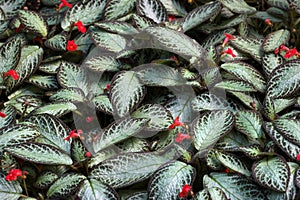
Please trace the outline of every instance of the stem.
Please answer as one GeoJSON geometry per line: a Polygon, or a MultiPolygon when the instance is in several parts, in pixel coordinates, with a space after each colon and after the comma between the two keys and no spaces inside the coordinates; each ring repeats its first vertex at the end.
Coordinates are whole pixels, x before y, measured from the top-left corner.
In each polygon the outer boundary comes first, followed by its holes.
{"type": "Polygon", "coordinates": [[[27,195],[27,198],[29,196],[28,193],[27,187],[25,179],[23,179],[23,183],[26,195],[27,195]]]}

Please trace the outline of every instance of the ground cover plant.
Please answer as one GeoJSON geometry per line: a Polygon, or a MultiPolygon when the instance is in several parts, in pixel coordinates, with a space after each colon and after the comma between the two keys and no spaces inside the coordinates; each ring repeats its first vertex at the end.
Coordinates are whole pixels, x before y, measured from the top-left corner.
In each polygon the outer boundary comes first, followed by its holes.
{"type": "Polygon", "coordinates": [[[300,51],[300,0],[216,0],[63,0],[0,0],[0,88],[0,199],[14,200],[21,199],[67,199],[82,200],[117,199],[136,200],[153,199],[262,200],[299,199],[300,182],[300,123],[299,119],[300,51]]]}

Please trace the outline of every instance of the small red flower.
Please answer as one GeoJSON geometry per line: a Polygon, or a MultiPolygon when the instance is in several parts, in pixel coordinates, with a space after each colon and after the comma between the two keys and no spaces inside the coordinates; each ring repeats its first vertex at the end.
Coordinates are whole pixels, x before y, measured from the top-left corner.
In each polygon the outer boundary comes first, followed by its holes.
{"type": "Polygon", "coordinates": [[[270,19],[267,18],[265,21],[265,22],[268,26],[272,26],[272,24],[270,20],[270,19]]]}
{"type": "Polygon", "coordinates": [[[7,76],[11,76],[14,80],[18,80],[19,78],[19,76],[15,70],[10,69],[9,71],[4,73],[3,76],[6,77],[7,76]]]}
{"type": "Polygon", "coordinates": [[[233,58],[237,56],[233,53],[233,52],[231,48],[229,48],[225,50],[221,53],[223,53],[228,54],[232,56],[233,58]]]}
{"type": "Polygon", "coordinates": [[[24,27],[23,23],[22,25],[21,23],[17,29],[16,28],[16,33],[22,32],[21,31],[24,27]]]}
{"type": "Polygon", "coordinates": [[[232,40],[236,38],[232,35],[227,33],[224,33],[225,37],[224,41],[223,42],[222,47],[224,48],[229,41],[230,40],[232,40]]]}
{"type": "Polygon", "coordinates": [[[182,126],[183,124],[183,123],[179,121],[179,116],[177,116],[174,121],[168,128],[170,130],[174,129],[176,126],[182,126]]]}
{"type": "Polygon", "coordinates": [[[5,118],[6,116],[6,114],[2,112],[0,112],[0,116],[1,118],[5,118]]]}
{"type": "Polygon", "coordinates": [[[61,0],[61,2],[58,8],[59,11],[62,7],[66,6],[70,8],[72,8],[72,4],[68,3],[67,0],[61,0]]]}
{"type": "Polygon", "coordinates": [[[77,49],[77,46],[75,42],[73,41],[75,40],[69,40],[67,44],[67,50],[69,51],[73,51],[77,49]]]}
{"type": "Polygon", "coordinates": [[[181,193],[180,191],[179,196],[179,197],[184,198],[188,197],[189,193],[190,194],[192,187],[190,185],[186,184],[182,187],[181,193]]]}
{"type": "Polygon", "coordinates": [[[290,49],[284,45],[282,45],[284,44],[280,45],[279,49],[281,50],[279,51],[289,51],[290,49]]]}
{"type": "Polygon", "coordinates": [[[298,55],[299,53],[296,48],[294,48],[289,50],[285,53],[284,58],[290,58],[294,56],[294,55],[298,55]]]}
{"type": "Polygon", "coordinates": [[[171,22],[177,18],[173,15],[169,15],[168,17],[168,21],[171,22]]]}
{"type": "Polygon", "coordinates": [[[279,48],[276,48],[274,51],[274,53],[275,55],[279,53],[279,48]]]}
{"type": "Polygon", "coordinates": [[[82,21],[78,20],[80,21],[77,21],[75,24],[74,22],[74,26],[77,26],[79,32],[84,33],[86,32],[86,28],[83,24],[82,21]]]}
{"type": "Polygon", "coordinates": [[[109,91],[111,87],[110,83],[109,85],[108,83],[105,88],[105,91],[109,91]]]}
{"type": "Polygon", "coordinates": [[[86,152],[85,155],[85,156],[89,158],[93,155],[89,152],[86,152]]]}
{"type": "Polygon", "coordinates": [[[230,173],[230,169],[227,168],[223,171],[226,173],[230,173]]]}
{"type": "Polygon", "coordinates": [[[180,133],[179,131],[177,134],[177,138],[176,136],[175,141],[176,142],[181,144],[183,140],[188,139],[192,138],[191,137],[190,135],[180,133]]]}
{"type": "Polygon", "coordinates": [[[72,130],[66,138],[63,139],[66,140],[70,140],[72,138],[76,138],[80,137],[80,135],[82,132],[83,131],[79,129],[78,131],[74,129],[75,130],[72,130]]]}
{"type": "Polygon", "coordinates": [[[86,119],[87,124],[88,123],[92,122],[95,118],[96,117],[91,116],[87,116],[86,119]]]}
{"type": "Polygon", "coordinates": [[[22,170],[18,169],[11,169],[9,173],[6,175],[5,179],[9,181],[12,181],[17,180],[18,177],[20,177],[24,179],[26,178],[26,174],[28,174],[28,172],[26,171],[22,172],[22,170]]]}
{"type": "Polygon", "coordinates": [[[256,110],[257,108],[255,102],[250,102],[250,106],[254,109],[256,110]]]}
{"type": "Polygon", "coordinates": [[[300,155],[299,153],[296,157],[296,160],[299,161],[300,161],[300,155]]]}

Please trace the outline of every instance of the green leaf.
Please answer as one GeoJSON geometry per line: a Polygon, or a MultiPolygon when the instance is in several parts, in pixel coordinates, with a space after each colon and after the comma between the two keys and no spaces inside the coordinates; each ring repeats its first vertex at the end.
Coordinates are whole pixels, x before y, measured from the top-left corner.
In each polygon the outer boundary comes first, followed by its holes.
{"type": "Polygon", "coordinates": [[[31,122],[38,126],[38,130],[44,138],[46,138],[45,144],[48,144],[54,146],[63,150],[69,154],[70,154],[70,142],[63,139],[66,138],[69,134],[69,128],[59,119],[55,117],[48,114],[41,114],[39,115],[33,115],[26,119],[27,122],[31,122]]]}
{"type": "Polygon", "coordinates": [[[77,196],[82,200],[101,200],[101,199],[117,200],[119,199],[118,195],[113,189],[94,179],[89,179],[91,180],[85,180],[79,189],[77,196]]]}
{"type": "Polygon", "coordinates": [[[92,101],[95,105],[97,109],[108,114],[112,114],[113,112],[113,108],[111,103],[110,100],[107,95],[99,95],[95,97],[92,100],[92,101]]]}
{"type": "Polygon", "coordinates": [[[217,0],[220,2],[227,8],[233,12],[235,13],[242,14],[251,14],[255,12],[257,12],[256,11],[255,7],[252,7],[247,4],[244,0],[217,0]]]}
{"type": "Polygon", "coordinates": [[[268,119],[273,120],[276,118],[275,106],[274,105],[274,100],[267,95],[264,100],[263,105],[264,105],[263,109],[263,113],[268,119]]]}
{"type": "Polygon", "coordinates": [[[280,8],[284,10],[288,10],[289,8],[289,4],[287,0],[267,0],[267,3],[268,5],[280,8]]]}
{"type": "Polygon", "coordinates": [[[275,113],[278,113],[287,108],[294,105],[296,103],[296,99],[294,98],[289,98],[285,99],[283,98],[279,98],[277,99],[273,99],[274,103],[274,109],[275,113]]]}
{"type": "Polygon", "coordinates": [[[54,182],[48,190],[47,193],[47,197],[50,199],[59,199],[70,196],[80,187],[81,183],[87,178],[83,175],[74,173],[68,173],[70,174],[66,174],[54,182]]]}
{"type": "Polygon", "coordinates": [[[138,0],[136,4],[136,7],[138,14],[143,15],[153,20],[156,24],[163,22],[167,20],[167,12],[163,4],[158,0],[138,0]]]}
{"type": "Polygon", "coordinates": [[[107,21],[103,22],[98,22],[94,24],[96,26],[102,29],[105,29],[106,31],[116,33],[120,35],[124,35],[137,34],[138,32],[138,30],[132,25],[128,23],[119,21],[107,21]]]}
{"type": "Polygon", "coordinates": [[[209,47],[213,46],[222,42],[223,40],[224,42],[225,37],[224,33],[231,34],[233,34],[235,31],[235,29],[231,28],[229,29],[221,30],[217,32],[214,32],[214,34],[210,34],[207,38],[206,37],[202,44],[203,47],[208,50],[209,47]]]}
{"type": "Polygon", "coordinates": [[[221,139],[220,139],[216,145],[216,148],[222,149],[226,151],[237,151],[239,150],[241,146],[245,146],[249,145],[249,143],[247,139],[244,135],[239,133],[240,132],[235,131],[231,131],[231,132],[221,139]]]}
{"type": "Polygon", "coordinates": [[[22,195],[22,188],[19,183],[18,181],[9,181],[5,180],[5,176],[7,176],[1,172],[0,173],[0,199],[5,200],[18,200],[22,195]]]}
{"type": "Polygon", "coordinates": [[[132,11],[134,9],[136,1],[134,0],[112,0],[107,3],[104,13],[104,18],[107,20],[116,20],[132,11]]]}
{"type": "Polygon", "coordinates": [[[120,52],[126,48],[126,40],[123,36],[116,34],[100,31],[91,31],[91,36],[94,42],[97,46],[98,47],[107,51],[118,53],[120,52]]]}
{"type": "Polygon", "coordinates": [[[264,55],[262,59],[262,65],[264,73],[269,77],[273,70],[278,66],[282,64],[283,64],[283,59],[280,55],[272,53],[268,53],[264,54],[264,55]]]}
{"type": "Polygon", "coordinates": [[[18,16],[20,21],[28,31],[35,33],[43,37],[46,37],[48,34],[48,29],[46,21],[43,18],[39,13],[33,11],[25,10],[19,10],[18,12],[18,16]]]}
{"type": "Polygon", "coordinates": [[[273,125],[274,125],[276,130],[280,132],[283,136],[292,142],[296,144],[300,145],[300,137],[299,133],[300,127],[300,121],[295,119],[277,119],[273,121],[273,125]]]}
{"type": "Polygon", "coordinates": [[[253,176],[259,184],[265,187],[267,187],[273,190],[281,192],[285,192],[287,188],[289,180],[290,173],[288,165],[284,158],[276,156],[277,157],[267,157],[258,161],[257,162],[253,164],[252,169],[253,176]]]}
{"type": "Polygon", "coordinates": [[[267,35],[266,38],[265,38],[262,46],[264,51],[267,52],[273,52],[277,47],[278,49],[280,45],[288,43],[290,36],[290,32],[287,30],[281,29],[267,35]]]}
{"type": "Polygon", "coordinates": [[[6,116],[5,118],[0,118],[0,127],[2,128],[8,126],[13,123],[14,119],[15,121],[16,112],[15,108],[11,106],[8,106],[1,110],[1,112],[2,112],[7,115],[6,116]]]}
{"type": "Polygon", "coordinates": [[[267,88],[267,92],[268,96],[272,98],[285,97],[290,95],[297,91],[300,87],[300,61],[298,60],[294,60],[285,63],[275,68],[270,76],[270,80],[269,80],[267,88]]]}
{"type": "Polygon", "coordinates": [[[116,143],[126,139],[135,134],[139,133],[144,127],[149,120],[147,119],[123,119],[123,120],[115,122],[98,135],[96,140],[95,140],[93,144],[93,148],[96,153],[103,149],[116,143]]]}
{"type": "Polygon", "coordinates": [[[141,82],[134,71],[123,71],[118,73],[114,76],[114,77],[111,84],[110,95],[110,99],[115,112],[118,116],[123,117],[129,114],[134,107],[135,107],[141,102],[145,95],[146,89],[141,82]]]}
{"type": "Polygon", "coordinates": [[[262,129],[262,125],[263,121],[262,118],[258,112],[253,111],[249,111],[243,110],[244,111],[239,111],[236,113],[235,120],[235,128],[239,131],[245,134],[250,140],[254,140],[262,137],[263,136],[262,129]]]}
{"type": "Polygon", "coordinates": [[[254,92],[258,91],[249,83],[241,80],[237,80],[231,79],[233,80],[224,80],[221,82],[216,84],[215,87],[217,88],[221,88],[229,91],[244,92],[254,92]]]}
{"type": "Polygon", "coordinates": [[[69,30],[70,25],[75,22],[79,20],[86,26],[91,24],[94,22],[99,21],[102,17],[105,5],[107,4],[107,0],[88,0],[90,1],[85,1],[79,2],[72,6],[72,8],[68,9],[61,22],[61,28],[65,30],[69,30]]]}
{"type": "Polygon", "coordinates": [[[146,130],[153,131],[159,131],[167,129],[169,126],[169,125],[173,123],[173,119],[169,112],[162,106],[158,104],[145,104],[137,109],[136,111],[131,114],[132,117],[137,118],[141,118],[148,119],[150,120],[147,125],[146,130]]]}
{"type": "Polygon", "coordinates": [[[5,14],[6,20],[8,20],[12,18],[16,15],[18,10],[22,9],[26,2],[26,0],[3,0],[0,2],[0,6],[2,10],[3,10],[5,14]]]}
{"type": "Polygon", "coordinates": [[[265,198],[264,195],[258,186],[253,183],[247,178],[246,177],[234,174],[218,173],[212,173],[209,175],[205,175],[203,179],[203,183],[206,188],[210,188],[215,187],[220,188],[225,194],[227,198],[227,199],[234,200],[250,199],[253,200],[261,200],[265,198]]]}
{"type": "Polygon", "coordinates": [[[120,70],[122,65],[123,64],[119,61],[113,56],[106,55],[102,55],[100,54],[87,59],[84,61],[83,65],[89,69],[90,69],[96,72],[102,72],[106,71],[111,72],[116,72],[120,70]]]}
{"type": "Polygon", "coordinates": [[[127,198],[125,199],[128,200],[143,200],[147,199],[148,195],[148,193],[146,192],[138,192],[136,193],[135,193],[131,195],[127,198]]]}
{"type": "Polygon", "coordinates": [[[58,84],[55,76],[37,75],[32,75],[28,80],[28,82],[33,84],[43,89],[51,90],[52,89],[58,89],[58,84]]]}
{"type": "Polygon", "coordinates": [[[246,106],[250,109],[256,110],[260,110],[262,107],[262,105],[259,99],[258,100],[258,95],[252,94],[254,93],[247,92],[243,92],[227,91],[231,94],[237,98],[246,106]]]}
{"type": "Polygon", "coordinates": [[[45,46],[53,50],[58,51],[65,51],[66,49],[68,37],[66,32],[65,34],[64,32],[60,34],[57,34],[54,36],[50,38],[44,42],[45,46]]]}
{"type": "Polygon", "coordinates": [[[64,88],[57,91],[52,95],[51,95],[49,99],[52,101],[56,101],[63,102],[67,101],[74,102],[84,102],[85,98],[85,96],[82,90],[78,88],[74,88],[70,87],[68,88],[64,88]]]}
{"type": "Polygon", "coordinates": [[[84,154],[88,152],[81,140],[72,140],[71,148],[71,152],[72,158],[74,162],[79,163],[84,161],[88,158],[84,154]]]}
{"type": "Polygon", "coordinates": [[[58,103],[54,103],[45,105],[34,110],[33,114],[50,114],[59,117],[77,109],[76,105],[70,102],[62,102],[58,103]]]}
{"type": "Polygon", "coordinates": [[[6,72],[10,69],[14,69],[17,65],[19,61],[21,54],[21,42],[19,38],[15,37],[9,40],[1,46],[0,51],[0,72],[2,73],[6,72]]]}
{"type": "Polygon", "coordinates": [[[194,199],[195,200],[210,200],[210,196],[208,190],[209,189],[204,189],[195,194],[194,199]]]}
{"type": "Polygon", "coordinates": [[[39,66],[39,70],[46,73],[51,74],[56,74],[60,66],[61,62],[61,60],[55,60],[57,61],[43,63],[40,65],[39,66]]]}
{"type": "Polygon", "coordinates": [[[184,32],[185,32],[193,28],[210,19],[211,18],[213,18],[220,12],[221,8],[221,4],[217,1],[214,2],[200,6],[196,8],[187,14],[183,20],[182,24],[182,28],[184,32]]]}
{"type": "Polygon", "coordinates": [[[213,188],[207,188],[208,191],[212,200],[227,200],[225,193],[220,189],[216,187],[211,187],[213,188]]]}
{"type": "Polygon", "coordinates": [[[238,148],[244,153],[244,154],[252,159],[258,159],[263,155],[261,146],[258,144],[254,144],[247,146],[242,146],[238,148]]]}
{"type": "Polygon", "coordinates": [[[185,163],[179,161],[175,161],[167,164],[163,166],[153,175],[148,187],[148,199],[177,199],[178,195],[181,191],[182,186],[186,184],[191,185],[194,180],[194,179],[196,172],[195,168],[185,163]]]}
{"type": "Polygon", "coordinates": [[[38,176],[36,182],[35,180],[34,186],[40,189],[46,189],[53,184],[53,182],[57,180],[59,177],[58,175],[51,171],[44,171],[43,173],[38,176]]]}
{"type": "Polygon", "coordinates": [[[135,23],[137,27],[142,30],[150,26],[154,25],[154,22],[148,18],[135,14],[134,13],[132,18],[133,18],[134,25],[135,23]]]}
{"type": "Polygon", "coordinates": [[[11,154],[17,157],[31,162],[50,165],[71,165],[73,162],[71,158],[66,154],[60,150],[52,146],[44,144],[36,143],[23,143],[17,145],[6,147],[5,150],[11,154]]]}
{"type": "Polygon", "coordinates": [[[206,154],[208,150],[212,148],[216,144],[218,140],[232,129],[234,121],[234,117],[232,113],[230,111],[226,110],[216,110],[218,111],[214,111],[208,112],[198,117],[193,121],[191,130],[195,137],[194,142],[195,147],[198,151],[198,154],[206,154]]]}

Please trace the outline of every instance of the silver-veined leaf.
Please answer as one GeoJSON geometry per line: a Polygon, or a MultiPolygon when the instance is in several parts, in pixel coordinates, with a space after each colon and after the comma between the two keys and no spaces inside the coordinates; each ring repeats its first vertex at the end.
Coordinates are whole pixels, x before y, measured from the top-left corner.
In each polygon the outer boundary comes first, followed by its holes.
{"type": "Polygon", "coordinates": [[[284,29],[280,29],[267,35],[264,41],[262,46],[264,51],[267,52],[273,52],[277,47],[278,49],[280,45],[285,44],[289,41],[290,36],[290,32],[289,31],[284,29]]]}
{"type": "Polygon", "coordinates": [[[194,179],[195,173],[196,175],[196,170],[191,166],[179,161],[175,161],[167,164],[163,166],[153,175],[148,187],[148,199],[176,199],[181,191],[182,186],[186,184],[191,185],[194,179]]]}
{"type": "Polygon", "coordinates": [[[6,116],[5,118],[0,118],[0,127],[2,128],[8,126],[13,123],[13,122],[15,119],[16,114],[16,110],[15,108],[11,106],[8,106],[1,110],[1,112],[7,115],[6,116]]]}
{"type": "Polygon", "coordinates": [[[79,2],[72,6],[72,8],[68,9],[66,13],[61,22],[61,26],[63,30],[68,30],[71,24],[78,21],[79,20],[86,26],[91,24],[94,22],[99,21],[102,17],[105,5],[107,4],[107,0],[88,0],[90,1],[85,1],[79,2]]]}
{"type": "Polygon", "coordinates": [[[250,109],[256,110],[260,110],[262,106],[262,105],[259,99],[258,100],[258,95],[252,94],[254,93],[247,92],[243,92],[227,91],[231,94],[237,98],[246,106],[250,109]]]}
{"type": "Polygon", "coordinates": [[[40,115],[35,115],[31,116],[27,119],[26,120],[27,122],[31,122],[37,125],[39,131],[44,138],[48,141],[44,143],[54,146],[63,150],[69,154],[70,152],[70,142],[66,140],[64,140],[69,134],[69,129],[62,121],[55,117],[48,114],[42,114],[40,115]]]}
{"type": "Polygon", "coordinates": [[[17,11],[22,9],[26,2],[26,0],[3,0],[0,2],[0,6],[3,11],[4,11],[6,19],[8,20],[14,17],[17,13],[17,11]]]}
{"type": "Polygon", "coordinates": [[[133,108],[137,106],[142,100],[144,97],[146,91],[145,88],[139,79],[134,71],[122,71],[114,76],[114,77],[111,84],[110,95],[110,99],[114,109],[114,111],[118,116],[123,117],[129,114],[133,108]]]}
{"type": "Polygon", "coordinates": [[[30,76],[30,79],[29,77],[28,82],[39,87],[43,89],[51,90],[58,89],[58,85],[57,80],[55,76],[48,75],[32,75],[34,76],[30,76]]]}
{"type": "Polygon", "coordinates": [[[125,199],[128,200],[143,200],[147,199],[148,195],[148,193],[146,192],[138,192],[136,193],[135,193],[131,195],[127,198],[125,199]]]}
{"type": "Polygon", "coordinates": [[[214,170],[220,170],[224,169],[224,167],[222,163],[221,163],[219,159],[217,159],[217,155],[218,151],[216,149],[212,149],[210,150],[209,150],[205,158],[206,159],[206,163],[208,167],[214,170]]]}
{"type": "Polygon", "coordinates": [[[49,62],[43,63],[39,65],[39,70],[46,73],[51,74],[56,74],[59,68],[62,61],[60,60],[56,60],[52,62],[49,62]]]}
{"type": "Polygon", "coordinates": [[[289,8],[289,4],[288,0],[267,0],[267,4],[271,6],[277,7],[284,10],[288,10],[289,8]]]}
{"type": "Polygon", "coordinates": [[[134,24],[141,30],[145,29],[146,28],[155,24],[153,21],[148,18],[135,14],[134,13],[132,19],[134,24]]]}
{"type": "Polygon", "coordinates": [[[163,4],[158,0],[138,0],[136,4],[137,12],[141,15],[143,15],[151,19],[156,23],[160,23],[166,21],[167,19],[167,12],[163,4]]]}
{"type": "Polygon", "coordinates": [[[253,85],[245,81],[240,80],[236,80],[232,79],[233,80],[223,80],[223,81],[216,84],[215,87],[224,89],[229,91],[244,92],[255,92],[258,90],[256,89],[255,89],[253,85]]]}
{"type": "Polygon", "coordinates": [[[208,48],[222,42],[225,38],[225,37],[224,33],[231,34],[233,34],[235,31],[235,29],[231,28],[223,30],[213,33],[215,34],[211,34],[206,38],[205,39],[202,44],[202,45],[205,49],[209,49],[208,48]]]}
{"type": "Polygon", "coordinates": [[[274,103],[274,109],[275,113],[278,113],[287,108],[294,105],[296,103],[296,99],[294,98],[276,98],[278,99],[273,99],[274,103]]]}
{"type": "Polygon", "coordinates": [[[208,190],[206,189],[204,189],[195,194],[194,198],[192,199],[197,200],[210,200],[210,196],[208,190]]]}
{"type": "Polygon", "coordinates": [[[116,34],[127,35],[134,34],[138,33],[138,30],[132,25],[126,22],[116,21],[107,21],[103,22],[100,22],[94,23],[94,25],[109,32],[118,33],[116,34]]]}
{"type": "Polygon", "coordinates": [[[60,177],[57,174],[51,171],[42,171],[44,172],[39,175],[34,183],[34,186],[40,189],[46,189],[51,186],[53,182],[57,180],[60,177]]]}
{"type": "Polygon", "coordinates": [[[60,33],[62,34],[57,34],[54,36],[50,38],[44,42],[45,46],[53,50],[58,51],[62,51],[66,50],[67,43],[68,39],[68,37],[67,33],[60,33]]]}
{"type": "Polygon", "coordinates": [[[207,69],[202,75],[201,73],[203,80],[203,81],[206,86],[206,87],[211,88],[217,83],[221,81],[222,79],[222,77],[220,71],[218,67],[214,67],[209,69],[207,69]]]}
{"type": "Polygon", "coordinates": [[[0,72],[2,73],[6,72],[10,69],[14,69],[17,65],[19,61],[21,54],[21,41],[19,38],[15,37],[9,40],[0,47],[0,72]]]}
{"type": "Polygon", "coordinates": [[[116,146],[122,150],[122,152],[145,152],[145,149],[148,149],[149,145],[146,139],[140,138],[138,136],[136,137],[131,137],[117,144],[116,146]]]}
{"type": "Polygon", "coordinates": [[[99,95],[95,97],[92,100],[92,101],[95,105],[97,109],[108,114],[112,114],[113,112],[113,108],[111,103],[107,95],[99,95]]]}
{"type": "Polygon", "coordinates": [[[117,200],[119,199],[118,195],[113,189],[106,185],[105,185],[99,181],[98,181],[94,179],[89,179],[91,180],[85,180],[78,190],[79,190],[77,194],[80,199],[83,200],[103,200],[107,199],[112,200],[117,200]]]}
{"type": "Polygon", "coordinates": [[[72,173],[70,173],[61,177],[54,182],[48,190],[47,193],[47,197],[50,199],[60,199],[64,197],[68,197],[72,195],[80,186],[81,184],[86,178],[84,175],[72,173]]]}
{"type": "Polygon", "coordinates": [[[226,110],[216,110],[218,111],[214,111],[208,112],[198,117],[193,121],[192,126],[192,134],[193,132],[195,138],[194,141],[195,147],[200,155],[204,154],[216,144],[218,140],[232,129],[234,121],[234,117],[232,113],[230,111],[226,110]]]}
{"type": "Polygon", "coordinates": [[[22,192],[22,188],[19,183],[18,181],[9,181],[5,180],[5,176],[6,176],[4,173],[0,172],[0,199],[3,200],[17,200],[22,196],[23,196],[22,192]]]}
{"type": "Polygon", "coordinates": [[[267,92],[268,96],[273,98],[284,97],[288,96],[292,94],[297,91],[300,87],[300,62],[297,58],[296,60],[291,61],[283,64],[275,68],[270,76],[270,80],[269,80],[267,88],[267,92]]]}
{"type": "Polygon", "coordinates": [[[84,102],[85,98],[85,96],[82,90],[78,88],[67,87],[69,88],[64,88],[57,91],[52,95],[50,96],[49,100],[53,101],[57,101],[62,102],[62,101],[79,102],[84,102]]]}
{"type": "Polygon", "coordinates": [[[72,160],[67,154],[60,150],[52,146],[44,144],[38,143],[23,143],[17,145],[6,147],[5,150],[11,154],[17,157],[31,162],[50,165],[70,165],[74,162],[72,160]]]}
{"type": "Polygon", "coordinates": [[[217,0],[220,2],[227,8],[233,12],[235,13],[242,14],[251,14],[255,12],[257,12],[256,11],[255,7],[252,7],[247,4],[244,0],[217,0]]]}
{"type": "Polygon", "coordinates": [[[277,119],[273,121],[273,125],[274,125],[276,130],[277,130],[286,138],[292,142],[297,144],[300,145],[300,137],[299,133],[300,127],[300,121],[295,119],[277,119]]]}
{"type": "Polygon", "coordinates": [[[239,147],[239,148],[244,154],[252,159],[259,159],[261,157],[261,153],[263,155],[261,146],[258,144],[254,144],[247,146],[243,146],[239,147]]]}
{"type": "Polygon", "coordinates": [[[37,108],[42,105],[42,100],[38,97],[27,95],[20,96],[22,95],[18,96],[20,97],[13,98],[9,101],[5,102],[5,106],[13,106],[16,110],[18,114],[20,114],[24,113],[24,116],[26,116],[31,112],[37,108]],[[26,102],[27,106],[23,106],[26,102]]]}
{"type": "Polygon", "coordinates": [[[70,102],[57,102],[59,103],[54,103],[45,105],[34,110],[33,113],[36,114],[50,114],[59,117],[63,115],[68,113],[77,109],[76,105],[70,102]]]}
{"type": "Polygon", "coordinates": [[[276,156],[277,157],[266,157],[258,161],[253,164],[252,169],[253,176],[259,184],[265,187],[267,187],[273,190],[281,192],[285,192],[287,188],[289,180],[290,174],[289,168],[287,163],[284,159],[284,158],[276,156]]]}
{"type": "Polygon", "coordinates": [[[240,132],[234,131],[232,131],[224,137],[219,140],[215,147],[219,149],[221,149],[227,151],[238,151],[240,148],[240,146],[245,146],[249,145],[249,141],[248,140],[244,135],[239,133],[240,132]]]}
{"type": "Polygon", "coordinates": [[[203,5],[196,8],[187,14],[183,20],[182,25],[183,31],[185,32],[197,26],[215,16],[219,13],[221,9],[221,4],[217,1],[215,1],[208,4],[203,5]]]}
{"type": "Polygon", "coordinates": [[[276,117],[275,107],[274,104],[274,100],[267,95],[266,96],[263,103],[264,107],[263,108],[263,114],[269,119],[274,120],[276,117]]]}
{"type": "Polygon", "coordinates": [[[85,161],[87,158],[85,154],[87,153],[87,148],[86,148],[81,140],[72,140],[71,148],[71,152],[72,158],[74,162],[75,163],[79,163],[85,161]]]}
{"type": "Polygon", "coordinates": [[[98,47],[107,51],[118,53],[125,49],[126,47],[126,40],[123,36],[116,34],[106,32],[102,31],[91,31],[91,36],[94,42],[97,46],[98,47]]]}
{"type": "Polygon", "coordinates": [[[18,16],[21,23],[22,24],[24,25],[25,29],[29,30],[29,31],[37,34],[43,37],[46,37],[48,34],[48,29],[47,24],[43,17],[38,13],[33,11],[25,10],[19,10],[18,12],[18,16]]]}
{"type": "Polygon", "coordinates": [[[244,199],[259,200],[265,199],[264,195],[260,188],[255,184],[245,177],[240,175],[223,173],[212,173],[209,175],[205,175],[203,179],[203,183],[205,187],[205,188],[209,188],[216,187],[221,189],[225,194],[228,199],[233,200],[240,200],[244,199]]]}
{"type": "Polygon", "coordinates": [[[272,53],[266,53],[262,58],[262,65],[264,73],[269,77],[273,70],[278,66],[282,64],[283,64],[283,59],[280,55],[272,53]]]}
{"type": "Polygon", "coordinates": [[[133,10],[136,2],[136,0],[112,0],[107,3],[104,13],[104,18],[107,20],[114,20],[118,19],[133,10]]]}
{"type": "Polygon", "coordinates": [[[83,64],[83,65],[87,67],[87,68],[97,72],[102,72],[106,71],[111,72],[115,72],[119,71],[122,65],[120,61],[118,61],[115,57],[107,55],[99,55],[86,59],[83,64]]]}
{"type": "Polygon", "coordinates": [[[98,153],[93,154],[93,155],[90,159],[88,165],[89,168],[92,168],[98,165],[105,160],[117,155],[118,154],[120,153],[117,148],[116,149],[113,145],[110,149],[110,147],[98,152],[98,153]]]}
{"type": "Polygon", "coordinates": [[[249,139],[254,140],[262,137],[263,136],[262,129],[262,125],[263,121],[262,118],[258,112],[252,111],[248,111],[244,110],[242,111],[238,111],[235,116],[235,128],[239,131],[247,135],[249,139]]]}

